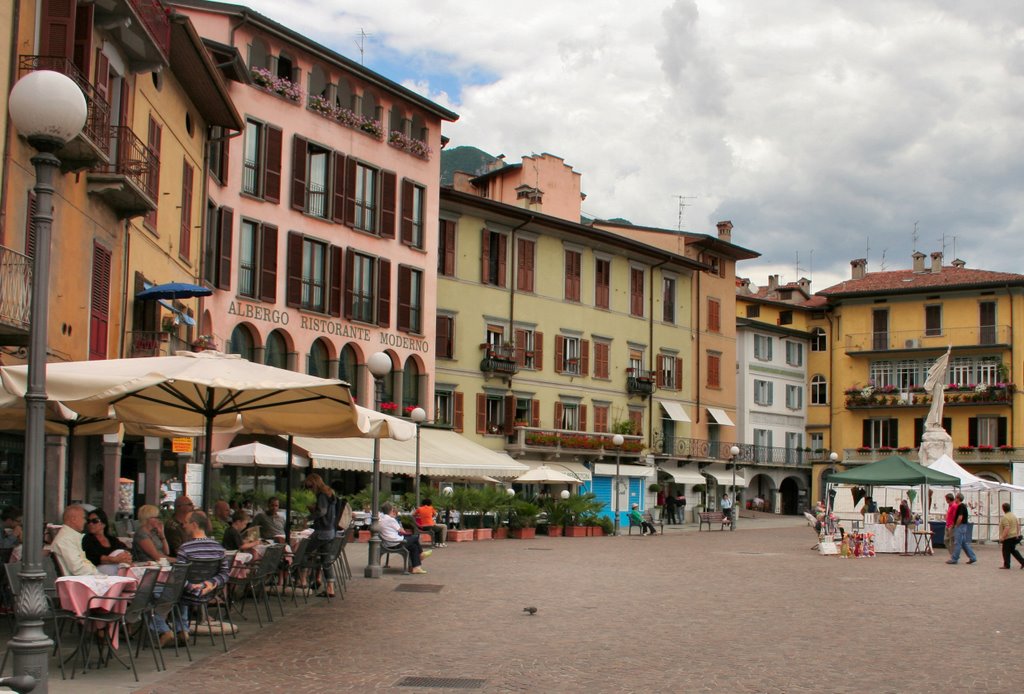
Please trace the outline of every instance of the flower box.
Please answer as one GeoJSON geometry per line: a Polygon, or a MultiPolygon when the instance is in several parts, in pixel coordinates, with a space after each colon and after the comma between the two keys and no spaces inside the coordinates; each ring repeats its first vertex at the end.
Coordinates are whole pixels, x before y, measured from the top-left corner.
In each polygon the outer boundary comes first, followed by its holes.
{"type": "Polygon", "coordinates": [[[484,528],[482,529],[473,529],[473,538],[475,541],[490,540],[492,539],[492,528],[484,528]]]}
{"type": "Polygon", "coordinates": [[[499,539],[507,539],[509,536],[509,531],[507,527],[501,527],[493,529],[492,534],[492,539],[498,540],[499,539]]]}
{"type": "Polygon", "coordinates": [[[292,102],[298,102],[302,99],[303,91],[299,85],[286,78],[278,77],[265,68],[256,67],[251,70],[251,76],[254,83],[268,92],[278,95],[292,102]]]}
{"type": "Polygon", "coordinates": [[[584,526],[566,526],[564,529],[564,537],[584,537],[588,536],[588,528],[584,526]]]}
{"type": "Polygon", "coordinates": [[[357,542],[369,542],[371,535],[371,531],[367,530],[359,530],[357,537],[357,542]]]}
{"type": "Polygon", "coordinates": [[[549,537],[561,537],[563,534],[563,530],[562,526],[558,525],[547,525],[547,533],[549,537]]]}
{"type": "Polygon", "coordinates": [[[599,526],[589,526],[588,529],[588,535],[592,537],[604,537],[604,529],[599,526]]]}
{"type": "Polygon", "coordinates": [[[514,539],[534,539],[535,537],[536,529],[532,527],[515,529],[510,531],[510,536],[514,539]]]}
{"type": "Polygon", "coordinates": [[[474,540],[474,530],[449,530],[447,537],[449,542],[466,542],[474,540]]]}

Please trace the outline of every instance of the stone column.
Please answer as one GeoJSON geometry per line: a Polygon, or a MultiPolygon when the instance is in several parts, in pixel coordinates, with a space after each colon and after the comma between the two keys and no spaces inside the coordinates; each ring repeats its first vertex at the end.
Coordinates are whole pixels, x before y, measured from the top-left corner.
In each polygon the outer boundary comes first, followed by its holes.
{"type": "Polygon", "coordinates": [[[71,438],[68,443],[69,455],[69,463],[71,471],[70,492],[69,499],[74,500],[85,500],[88,487],[88,466],[87,459],[88,439],[84,437],[71,438]]]}
{"type": "Polygon", "coordinates": [[[46,436],[43,520],[47,522],[60,522],[65,504],[66,498],[66,471],[70,452],[69,437],[57,436],[46,436]]]}
{"type": "Polygon", "coordinates": [[[103,464],[104,468],[103,485],[103,507],[112,519],[118,508],[119,502],[122,443],[118,434],[111,434],[103,436],[103,464]]]}
{"type": "Polygon", "coordinates": [[[145,487],[143,491],[146,504],[160,505],[160,467],[162,451],[162,440],[158,437],[145,437],[145,487]]]}

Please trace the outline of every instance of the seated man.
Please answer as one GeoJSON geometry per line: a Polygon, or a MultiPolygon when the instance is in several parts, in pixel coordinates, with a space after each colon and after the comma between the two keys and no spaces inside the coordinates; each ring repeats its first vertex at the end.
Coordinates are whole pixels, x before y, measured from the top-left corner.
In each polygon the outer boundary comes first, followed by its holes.
{"type": "Polygon", "coordinates": [[[404,530],[397,519],[398,509],[388,501],[381,505],[381,515],[379,519],[381,540],[386,545],[394,546],[403,544],[409,553],[410,572],[416,574],[425,574],[426,572],[421,565],[421,560],[431,554],[430,550],[422,550],[418,533],[410,533],[404,530]]]}
{"type": "Polygon", "coordinates": [[[435,521],[437,512],[432,505],[431,499],[425,498],[420,506],[413,513],[413,519],[415,524],[421,531],[430,532],[433,534],[435,544],[440,547],[446,547],[446,542],[448,529],[445,524],[437,524],[435,521]]]}
{"type": "Polygon", "coordinates": [[[255,546],[259,544],[259,540],[244,541],[242,533],[245,531],[249,523],[249,514],[243,510],[239,510],[233,513],[230,525],[225,529],[222,541],[225,550],[235,550],[244,552],[248,552],[255,546]]]}
{"type": "Polygon", "coordinates": [[[280,513],[280,500],[276,497],[271,497],[267,503],[266,510],[256,515],[253,522],[259,527],[261,538],[265,540],[276,540],[280,542],[284,542],[285,528],[285,519],[284,515],[280,513]]]}
{"type": "Polygon", "coordinates": [[[82,545],[86,520],[85,508],[78,505],[73,505],[66,508],[63,515],[63,526],[56,536],[51,546],[51,553],[57,560],[63,576],[95,575],[100,573],[94,564],[86,558],[82,545]]]}
{"type": "MultiPolygon", "coordinates": [[[[187,582],[181,600],[184,625],[188,623],[187,608],[205,605],[219,588],[229,581],[230,563],[226,556],[224,546],[205,535],[208,522],[206,514],[201,511],[195,511],[188,516],[183,524],[183,529],[189,538],[178,548],[177,561],[184,562],[191,562],[202,559],[218,559],[220,563],[218,572],[212,577],[200,583],[187,582]]],[[[161,638],[161,646],[170,641],[172,637],[164,636],[171,631],[164,620],[154,621],[154,625],[161,638]]],[[[189,638],[182,625],[177,625],[179,641],[189,638]]]]}
{"type": "Polygon", "coordinates": [[[653,524],[649,519],[649,515],[643,514],[639,511],[639,507],[637,503],[633,503],[629,515],[630,521],[641,528],[641,536],[650,533],[652,536],[657,534],[653,524]]]}

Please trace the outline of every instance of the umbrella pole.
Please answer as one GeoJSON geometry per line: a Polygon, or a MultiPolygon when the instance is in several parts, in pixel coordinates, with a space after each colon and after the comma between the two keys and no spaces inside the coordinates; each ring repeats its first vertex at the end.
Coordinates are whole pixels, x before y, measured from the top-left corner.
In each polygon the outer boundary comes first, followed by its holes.
{"type": "MultiPolygon", "coordinates": [[[[211,409],[207,411],[205,427],[205,440],[202,485],[202,490],[203,500],[201,506],[208,514],[210,507],[209,500],[211,495],[210,488],[210,483],[212,464],[212,452],[213,416],[211,409]]],[[[208,405],[212,407],[212,398],[213,396],[212,389],[208,396],[208,405]]]]}
{"type": "Polygon", "coordinates": [[[293,460],[293,451],[294,443],[293,436],[289,434],[287,449],[288,453],[286,471],[286,501],[287,499],[285,526],[285,540],[287,543],[290,539],[292,498],[292,482],[293,460]]]}

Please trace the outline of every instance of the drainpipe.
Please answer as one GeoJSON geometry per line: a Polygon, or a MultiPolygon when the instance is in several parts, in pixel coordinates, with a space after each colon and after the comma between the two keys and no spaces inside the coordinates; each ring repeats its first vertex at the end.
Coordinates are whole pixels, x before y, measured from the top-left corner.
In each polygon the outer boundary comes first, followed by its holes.
{"type": "Polygon", "coordinates": [[[829,329],[827,337],[827,348],[829,352],[829,371],[828,376],[830,403],[828,412],[829,416],[828,422],[829,426],[829,451],[836,451],[835,446],[835,431],[833,427],[834,413],[834,409],[833,405],[836,401],[836,394],[834,378],[834,368],[835,350],[833,345],[834,327],[831,311],[826,310],[825,315],[829,325],[829,329]]]}
{"type": "Polygon", "coordinates": [[[131,227],[130,220],[126,219],[124,223],[123,262],[122,280],[121,315],[121,323],[119,331],[119,337],[118,356],[123,359],[127,356],[125,352],[127,327],[127,305],[130,289],[128,284],[129,280],[130,240],[131,227]]]}
{"type": "MultiPolygon", "coordinates": [[[[509,326],[513,342],[515,337],[514,324],[514,312],[517,281],[516,273],[517,267],[517,255],[516,232],[525,226],[535,221],[535,216],[531,214],[528,219],[512,229],[510,234],[511,246],[511,257],[512,277],[510,278],[509,305],[509,326]]],[[[513,376],[509,376],[508,381],[509,389],[511,390],[513,376]]],[[[536,266],[536,252],[535,254],[535,268],[536,266]]]]}
{"type": "Polygon", "coordinates": [[[701,345],[701,330],[700,326],[701,314],[701,271],[695,272],[697,280],[696,293],[697,300],[694,302],[696,306],[695,327],[696,341],[695,360],[695,374],[694,387],[696,395],[696,419],[695,424],[701,423],[701,414],[702,410],[701,401],[701,366],[702,362],[701,345]]]}
{"type": "MultiPolygon", "coordinates": [[[[649,296],[649,313],[648,317],[649,331],[649,341],[650,349],[648,354],[649,358],[649,373],[655,374],[654,347],[654,300],[655,284],[654,280],[655,270],[667,264],[670,260],[666,259],[651,267],[649,283],[650,287],[649,296]]],[[[652,394],[648,396],[649,405],[648,430],[647,441],[649,445],[653,442],[653,425],[654,417],[653,394],[653,387],[652,394]]]]}

